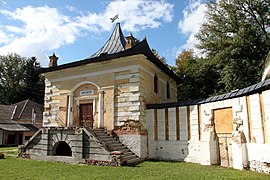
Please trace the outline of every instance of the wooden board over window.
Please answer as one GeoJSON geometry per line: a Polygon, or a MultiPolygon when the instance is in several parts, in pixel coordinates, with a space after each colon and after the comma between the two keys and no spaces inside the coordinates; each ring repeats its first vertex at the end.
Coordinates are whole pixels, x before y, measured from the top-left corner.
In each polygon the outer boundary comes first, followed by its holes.
{"type": "Polygon", "coordinates": [[[214,110],[214,114],[215,124],[216,133],[232,133],[233,127],[232,121],[233,115],[233,113],[232,108],[223,108],[225,109],[220,109],[214,110]]]}

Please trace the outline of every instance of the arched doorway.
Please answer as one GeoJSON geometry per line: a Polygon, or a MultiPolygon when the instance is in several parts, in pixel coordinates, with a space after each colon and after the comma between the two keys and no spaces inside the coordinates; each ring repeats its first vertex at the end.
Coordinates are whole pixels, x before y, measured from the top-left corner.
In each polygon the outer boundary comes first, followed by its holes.
{"type": "Polygon", "coordinates": [[[53,155],[58,156],[72,156],[72,152],[70,147],[67,143],[63,141],[60,141],[56,143],[53,148],[53,155]]]}

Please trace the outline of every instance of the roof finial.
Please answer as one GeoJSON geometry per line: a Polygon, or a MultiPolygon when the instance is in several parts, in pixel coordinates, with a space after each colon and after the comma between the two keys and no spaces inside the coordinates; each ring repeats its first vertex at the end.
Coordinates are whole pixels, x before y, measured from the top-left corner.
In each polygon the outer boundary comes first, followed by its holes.
{"type": "Polygon", "coordinates": [[[50,61],[49,66],[49,67],[53,67],[57,66],[57,62],[58,58],[55,54],[55,53],[54,51],[52,56],[49,56],[50,61]]]}
{"type": "Polygon", "coordinates": [[[116,15],[112,18],[110,18],[112,24],[115,20],[119,19],[118,14],[116,15]]]}

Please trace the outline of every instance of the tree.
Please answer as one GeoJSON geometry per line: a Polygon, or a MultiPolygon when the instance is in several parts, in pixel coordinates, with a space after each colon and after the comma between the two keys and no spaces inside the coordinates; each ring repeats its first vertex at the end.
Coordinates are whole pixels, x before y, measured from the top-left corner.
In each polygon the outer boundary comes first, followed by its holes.
{"type": "Polygon", "coordinates": [[[165,57],[159,55],[159,54],[155,49],[151,49],[153,54],[162,62],[166,65],[167,65],[167,61],[165,57]]]}
{"type": "Polygon", "coordinates": [[[182,83],[178,85],[178,100],[180,101],[197,99],[209,97],[208,96],[215,93],[215,90],[219,89],[219,85],[217,80],[219,76],[211,61],[207,59],[201,58],[195,56],[192,50],[185,50],[180,54],[179,54],[176,60],[176,65],[174,69],[178,76],[182,77],[182,83]]]}
{"type": "Polygon", "coordinates": [[[208,8],[206,14],[207,21],[202,26],[197,36],[200,42],[198,47],[203,50],[206,55],[207,59],[211,59],[211,63],[217,70],[220,76],[219,82],[224,88],[219,90],[219,93],[223,92],[227,92],[238,88],[242,88],[258,82],[259,81],[265,60],[270,47],[270,35],[269,31],[270,25],[270,0],[220,0],[218,1],[211,1],[207,4],[208,8]]]}
{"type": "Polygon", "coordinates": [[[10,104],[21,100],[21,93],[23,89],[24,85],[23,74],[24,76],[24,68],[26,60],[27,59],[23,58],[16,54],[9,54],[5,56],[0,56],[0,103],[3,104],[10,104]]]}
{"type": "Polygon", "coordinates": [[[25,85],[23,90],[24,98],[25,99],[30,99],[40,104],[44,104],[44,99],[45,87],[44,78],[39,75],[40,74],[36,72],[34,68],[36,67],[40,67],[40,65],[35,57],[31,57],[33,58],[27,60],[26,63],[24,75],[24,81],[25,85]]]}
{"type": "Polygon", "coordinates": [[[33,68],[33,64],[37,62],[35,58],[29,59],[22,57],[17,54],[9,54],[4,56],[0,56],[0,104],[12,104],[26,99],[30,99],[38,102],[39,103],[43,103],[44,95],[44,84],[42,79],[39,74],[36,73],[33,68]]]}

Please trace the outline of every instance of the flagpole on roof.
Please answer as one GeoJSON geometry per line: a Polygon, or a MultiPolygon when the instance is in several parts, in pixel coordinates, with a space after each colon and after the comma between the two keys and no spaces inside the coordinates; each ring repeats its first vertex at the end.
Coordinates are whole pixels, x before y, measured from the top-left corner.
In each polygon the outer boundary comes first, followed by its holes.
{"type": "MultiPolygon", "coordinates": [[[[117,13],[114,17],[110,18],[111,22],[112,23],[116,22],[115,21],[119,19],[118,15],[117,13]]],[[[117,22],[118,22],[119,21],[117,21],[117,22]]]]}

